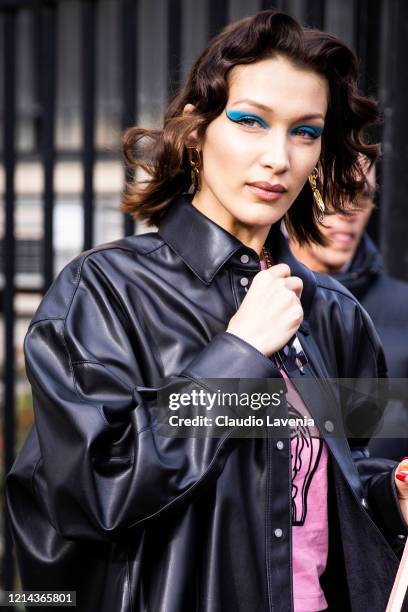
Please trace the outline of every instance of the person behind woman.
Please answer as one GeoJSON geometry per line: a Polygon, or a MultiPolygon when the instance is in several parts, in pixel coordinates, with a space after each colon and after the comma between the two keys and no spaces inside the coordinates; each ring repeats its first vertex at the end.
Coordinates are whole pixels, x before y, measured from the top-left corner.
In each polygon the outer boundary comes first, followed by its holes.
{"type": "MultiPolygon", "coordinates": [[[[84,252],[62,271],[37,311],[25,339],[26,370],[33,389],[35,424],[7,480],[7,503],[24,589],[75,590],[80,610],[178,612],[366,610],[384,611],[398,563],[389,542],[407,533],[406,484],[394,475],[404,464],[366,460],[362,439],[345,439],[336,394],[321,382],[328,377],[365,379],[367,395],[374,393],[371,380],[386,376],[383,351],[370,319],[349,292],[330,279],[317,283],[313,274],[294,259],[278,226],[282,218],[299,241],[322,241],[317,220],[322,207],[314,168],[326,176],[322,193],[341,211],[343,202],[353,200],[364,184],[357,158],[362,153],[374,161],[378,147],[363,140],[363,128],[377,117],[376,104],[356,92],[356,57],[338,38],[306,28],[285,14],[265,11],[231,25],[212,40],[192,68],[187,83],[169,107],[161,130],[129,129],[124,140],[126,155],[131,162],[141,140],[148,180],[131,186],[124,198],[124,210],[157,227],[160,231],[129,237],[84,252]],[[238,436],[233,425],[220,433],[212,422],[186,436],[163,436],[156,419],[157,393],[174,377],[196,391],[215,381],[250,379],[246,388],[259,389],[262,381],[274,380],[287,400],[265,410],[273,416],[311,415],[317,425],[263,436],[238,436]]],[[[362,394],[341,407],[346,418],[368,409],[362,394]]],[[[371,405],[373,420],[381,418],[380,404],[371,405]]]]}
{"type": "MultiPolygon", "coordinates": [[[[369,314],[379,335],[385,354],[389,378],[408,378],[408,283],[385,274],[382,255],[365,230],[375,206],[376,180],[375,165],[366,171],[366,187],[359,197],[360,208],[347,215],[337,214],[327,214],[321,230],[329,242],[328,246],[307,243],[301,247],[294,241],[290,241],[290,248],[297,259],[315,272],[329,274],[347,288],[359,301],[369,314]]],[[[398,460],[408,453],[408,414],[406,402],[401,400],[391,400],[387,406],[384,421],[384,431],[376,434],[369,443],[370,456],[383,457],[398,460]],[[386,432],[388,437],[380,436],[386,432]]]]}

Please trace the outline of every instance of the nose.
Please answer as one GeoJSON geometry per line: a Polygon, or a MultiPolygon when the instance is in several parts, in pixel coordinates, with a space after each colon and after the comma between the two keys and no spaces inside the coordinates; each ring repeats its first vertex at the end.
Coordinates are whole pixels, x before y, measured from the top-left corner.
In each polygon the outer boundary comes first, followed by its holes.
{"type": "Polygon", "coordinates": [[[263,166],[266,167],[272,168],[275,174],[282,174],[290,168],[290,164],[287,137],[285,130],[275,129],[271,129],[269,134],[264,139],[262,144],[263,148],[260,157],[260,161],[263,166]]]}

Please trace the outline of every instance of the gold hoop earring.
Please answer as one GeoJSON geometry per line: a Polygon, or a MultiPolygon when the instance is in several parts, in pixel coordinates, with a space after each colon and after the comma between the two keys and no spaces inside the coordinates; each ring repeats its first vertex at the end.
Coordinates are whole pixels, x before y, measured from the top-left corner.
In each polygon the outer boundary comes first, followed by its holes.
{"type": "Polygon", "coordinates": [[[196,147],[188,147],[188,153],[189,161],[191,169],[191,182],[193,186],[195,192],[200,191],[201,187],[201,179],[200,172],[202,165],[202,160],[200,152],[196,147]]]}
{"type": "Polygon", "coordinates": [[[308,180],[313,193],[313,197],[319,211],[318,218],[318,223],[323,223],[325,212],[325,205],[317,185],[318,172],[316,166],[310,175],[309,174],[308,180]]]}

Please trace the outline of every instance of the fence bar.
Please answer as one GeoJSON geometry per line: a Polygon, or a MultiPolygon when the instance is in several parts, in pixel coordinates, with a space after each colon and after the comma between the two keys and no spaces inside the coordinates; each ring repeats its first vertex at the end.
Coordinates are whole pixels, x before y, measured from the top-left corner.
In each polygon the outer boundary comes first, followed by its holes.
{"type": "MultiPolygon", "coordinates": [[[[122,0],[122,14],[121,18],[122,38],[122,129],[124,130],[136,123],[137,109],[137,98],[136,91],[138,77],[137,70],[137,36],[138,14],[138,0],[122,0]]],[[[123,230],[125,236],[134,234],[135,230],[135,223],[133,219],[129,214],[123,215],[123,230]]],[[[131,183],[134,179],[133,169],[125,168],[125,179],[126,183],[131,183]]]]}
{"type": "Polygon", "coordinates": [[[285,0],[262,0],[261,5],[261,10],[265,10],[274,8],[283,11],[285,11],[285,0]]]}
{"type": "Polygon", "coordinates": [[[3,11],[11,9],[15,10],[16,9],[33,9],[37,8],[39,4],[39,0],[0,0],[0,9],[3,11]]]}
{"type": "Polygon", "coordinates": [[[387,273],[408,281],[408,252],[407,248],[408,218],[406,211],[406,195],[408,191],[408,150],[407,146],[408,136],[408,125],[406,119],[406,110],[408,106],[408,81],[406,67],[406,59],[408,55],[408,3],[404,0],[384,3],[384,20],[387,24],[387,32],[381,42],[382,51],[386,57],[383,86],[384,92],[385,121],[383,143],[385,154],[382,165],[383,173],[381,228],[381,244],[387,273]]]}
{"type": "MultiPolygon", "coordinates": [[[[5,204],[4,269],[5,284],[4,295],[4,332],[5,340],[4,363],[4,454],[4,462],[5,474],[9,471],[14,460],[15,444],[15,359],[14,342],[15,320],[14,304],[15,290],[15,237],[14,233],[15,223],[15,166],[16,162],[15,139],[16,111],[16,11],[7,9],[3,14],[3,20],[4,94],[4,120],[3,129],[5,180],[5,204]]],[[[14,581],[14,567],[11,534],[6,519],[4,519],[4,590],[12,590],[14,581]]]]}
{"type": "Polygon", "coordinates": [[[44,175],[44,230],[43,251],[44,293],[53,281],[54,271],[53,226],[54,184],[53,178],[54,176],[55,154],[54,142],[55,122],[56,69],[56,7],[54,3],[49,2],[42,7],[41,22],[41,32],[42,36],[41,47],[41,67],[42,85],[41,89],[42,107],[41,124],[42,132],[41,137],[42,159],[44,175]]]}
{"type": "MultiPolygon", "coordinates": [[[[381,26],[382,0],[357,0],[355,7],[355,11],[354,46],[360,61],[360,74],[359,85],[361,90],[366,94],[373,96],[377,99],[379,92],[380,68],[380,46],[378,43],[381,37],[381,26]]],[[[374,210],[368,223],[367,230],[373,240],[378,244],[380,235],[380,210],[374,210]]],[[[372,141],[382,141],[381,129],[377,126],[370,130],[370,137],[372,141]]],[[[381,159],[377,165],[377,183],[381,177],[381,159]]]]}
{"type": "Polygon", "coordinates": [[[94,206],[94,190],[93,175],[95,159],[95,118],[96,62],[96,29],[95,24],[96,14],[95,5],[97,0],[83,0],[82,6],[82,104],[83,138],[83,155],[82,153],[84,183],[83,187],[84,233],[83,249],[88,249],[93,246],[94,238],[93,226],[94,206]]]}
{"type": "Polygon", "coordinates": [[[227,0],[209,0],[209,16],[208,25],[209,37],[211,38],[216,35],[227,25],[228,21],[228,4],[227,0]]]}
{"type": "Polygon", "coordinates": [[[177,94],[180,86],[181,68],[181,64],[182,16],[181,0],[169,0],[168,7],[168,80],[167,84],[168,96],[169,101],[177,94]]]}
{"type": "Polygon", "coordinates": [[[325,10],[325,0],[309,0],[306,2],[306,6],[304,23],[312,27],[320,29],[324,28],[325,10]]]}
{"type": "Polygon", "coordinates": [[[365,93],[376,96],[378,95],[379,87],[380,47],[379,42],[381,35],[381,28],[382,0],[358,0],[355,6],[355,41],[354,45],[361,63],[361,67],[360,86],[365,93]]]}

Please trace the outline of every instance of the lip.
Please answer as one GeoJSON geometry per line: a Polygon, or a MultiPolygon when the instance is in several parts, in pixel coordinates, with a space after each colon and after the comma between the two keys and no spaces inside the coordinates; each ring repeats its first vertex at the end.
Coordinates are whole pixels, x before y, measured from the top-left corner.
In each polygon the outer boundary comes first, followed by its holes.
{"type": "Polygon", "coordinates": [[[288,191],[283,185],[279,184],[274,184],[267,182],[255,182],[253,183],[247,183],[247,187],[260,199],[264,201],[274,201],[278,199],[284,195],[288,191]]]}
{"type": "Polygon", "coordinates": [[[287,188],[280,184],[274,184],[264,181],[260,181],[256,182],[248,183],[249,186],[258,188],[265,191],[283,193],[287,191],[287,188]]]}
{"type": "Polygon", "coordinates": [[[351,232],[334,231],[330,233],[330,239],[334,242],[341,245],[346,246],[350,245],[354,242],[355,238],[355,235],[351,232]]]}

